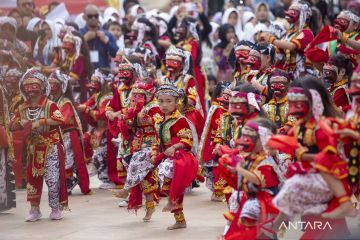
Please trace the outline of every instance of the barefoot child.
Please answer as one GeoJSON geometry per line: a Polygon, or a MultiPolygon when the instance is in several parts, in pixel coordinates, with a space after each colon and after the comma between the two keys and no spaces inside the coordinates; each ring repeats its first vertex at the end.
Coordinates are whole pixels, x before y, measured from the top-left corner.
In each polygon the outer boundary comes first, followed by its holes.
{"type": "Polygon", "coordinates": [[[182,95],[175,86],[169,84],[165,84],[160,86],[157,92],[157,98],[160,109],[165,116],[155,119],[155,126],[157,131],[157,135],[159,139],[158,144],[153,147],[152,156],[152,160],[157,164],[155,160],[159,159],[159,155],[164,156],[159,166],[159,178],[163,192],[168,193],[168,202],[162,212],[173,212],[176,221],[175,224],[167,228],[170,230],[187,227],[183,212],[183,201],[185,188],[189,187],[196,177],[198,168],[198,162],[191,150],[193,145],[196,146],[196,131],[192,129],[188,120],[180,114],[177,105],[182,95]]]}

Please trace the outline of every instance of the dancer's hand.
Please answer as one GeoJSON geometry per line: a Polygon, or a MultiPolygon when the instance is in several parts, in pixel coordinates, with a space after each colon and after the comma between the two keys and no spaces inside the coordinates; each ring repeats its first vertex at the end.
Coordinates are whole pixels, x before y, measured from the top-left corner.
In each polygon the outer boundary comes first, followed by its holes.
{"type": "Polygon", "coordinates": [[[40,127],[40,123],[37,119],[37,121],[32,122],[32,129],[36,129],[40,127]]]}
{"type": "Polygon", "coordinates": [[[334,132],[338,135],[339,135],[340,138],[345,138],[349,137],[354,139],[358,139],[359,137],[359,133],[356,132],[348,128],[344,128],[346,129],[341,129],[334,132]]]}
{"type": "Polygon", "coordinates": [[[168,148],[167,148],[164,153],[166,156],[170,157],[174,156],[174,154],[176,150],[177,149],[173,146],[172,146],[168,148]]]}

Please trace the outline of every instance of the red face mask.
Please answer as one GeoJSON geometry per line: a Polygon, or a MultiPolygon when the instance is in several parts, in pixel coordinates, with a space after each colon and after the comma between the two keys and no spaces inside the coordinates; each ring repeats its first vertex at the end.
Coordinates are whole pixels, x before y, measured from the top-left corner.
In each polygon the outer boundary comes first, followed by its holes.
{"type": "Polygon", "coordinates": [[[252,152],[255,148],[256,144],[256,137],[248,135],[246,135],[242,134],[240,138],[241,139],[236,140],[235,143],[237,147],[241,151],[248,153],[252,152]]]}
{"type": "Polygon", "coordinates": [[[123,69],[124,70],[119,70],[119,72],[117,76],[117,77],[120,82],[124,82],[126,84],[130,82],[133,78],[133,74],[131,70],[127,70],[123,69]]]}
{"type": "Polygon", "coordinates": [[[24,87],[25,94],[30,97],[32,97],[40,95],[41,93],[42,88],[40,84],[36,83],[28,83],[30,84],[25,84],[24,87]]]}
{"type": "Polygon", "coordinates": [[[180,61],[171,59],[167,59],[166,62],[166,66],[168,71],[172,73],[176,72],[180,72],[180,71],[182,67],[182,63],[180,61]]]}
{"type": "Polygon", "coordinates": [[[309,111],[310,111],[308,102],[306,101],[288,101],[289,107],[288,115],[290,115],[295,116],[298,120],[303,119],[308,115],[309,111]]]}
{"type": "Polygon", "coordinates": [[[350,21],[344,18],[339,18],[341,17],[334,19],[334,27],[341,31],[341,32],[345,32],[346,31],[348,27],[350,22],[348,22],[350,21]]]}
{"type": "Polygon", "coordinates": [[[235,52],[235,55],[237,63],[243,64],[246,59],[248,59],[249,55],[249,52],[251,51],[247,50],[239,50],[235,52]]]}
{"type": "Polygon", "coordinates": [[[294,9],[290,9],[287,11],[285,11],[285,17],[287,21],[291,24],[292,24],[298,21],[299,17],[299,11],[298,11],[294,9]]]}
{"type": "Polygon", "coordinates": [[[288,89],[287,84],[280,82],[271,82],[270,87],[270,88],[272,92],[275,97],[280,97],[284,96],[287,92],[288,89]]]}
{"type": "Polygon", "coordinates": [[[52,82],[50,83],[51,87],[51,92],[49,93],[53,96],[54,96],[60,92],[60,85],[58,83],[52,82]]]}
{"type": "Polygon", "coordinates": [[[258,57],[251,55],[245,60],[244,59],[244,63],[248,65],[253,70],[257,70],[259,69],[261,65],[260,60],[258,57]]]}
{"type": "Polygon", "coordinates": [[[246,118],[249,114],[248,106],[247,103],[232,103],[230,102],[229,106],[229,110],[230,114],[236,118],[238,120],[242,120],[246,118]]]}

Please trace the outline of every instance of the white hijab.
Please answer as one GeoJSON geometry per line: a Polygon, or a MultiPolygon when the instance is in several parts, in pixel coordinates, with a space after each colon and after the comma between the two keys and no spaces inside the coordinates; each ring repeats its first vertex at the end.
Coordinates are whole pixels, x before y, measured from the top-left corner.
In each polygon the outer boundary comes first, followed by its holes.
{"type": "MultiPolygon", "coordinates": [[[[43,20],[45,21],[41,24],[47,23],[49,26],[51,30],[52,34],[52,38],[48,40],[43,50],[43,54],[42,58],[44,58],[44,62],[46,65],[50,65],[51,64],[51,60],[49,57],[49,53],[50,55],[55,47],[59,47],[61,46],[61,42],[58,36],[59,33],[61,28],[61,25],[57,24],[50,20],[43,20]]],[[[38,46],[40,38],[39,40],[39,37],[35,45],[33,55],[36,58],[38,55],[38,50],[39,46],[38,46]]]]}

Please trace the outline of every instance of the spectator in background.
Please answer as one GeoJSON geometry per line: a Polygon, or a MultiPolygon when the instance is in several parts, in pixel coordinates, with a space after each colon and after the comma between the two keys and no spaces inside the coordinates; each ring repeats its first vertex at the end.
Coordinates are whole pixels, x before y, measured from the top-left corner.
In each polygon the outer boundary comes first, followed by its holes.
{"type": "Polygon", "coordinates": [[[60,31],[60,26],[54,23],[54,22],[50,20],[46,20],[42,23],[41,28],[40,32],[39,30],[39,35],[33,51],[33,57],[37,60],[40,65],[46,66],[50,66],[53,61],[54,61],[55,57],[59,54],[61,42],[59,38],[58,39],[58,34],[60,31]]]}
{"type": "Polygon", "coordinates": [[[218,70],[217,79],[222,81],[226,81],[230,82],[232,79],[232,70],[231,66],[228,61],[228,58],[234,46],[237,41],[237,38],[235,33],[235,29],[232,25],[228,24],[224,24],[220,26],[219,31],[219,35],[220,43],[215,46],[214,51],[215,60],[218,66],[218,70]]]}
{"type": "Polygon", "coordinates": [[[106,27],[106,30],[112,34],[115,39],[116,43],[117,46],[120,50],[125,48],[124,38],[121,24],[119,22],[115,21],[112,21],[108,23],[106,27]]]}
{"type": "Polygon", "coordinates": [[[26,29],[28,22],[32,18],[35,16],[35,5],[34,0],[17,0],[17,6],[16,8],[17,12],[11,13],[17,15],[18,12],[20,15],[21,20],[16,18],[18,23],[18,25],[17,38],[24,42],[30,47],[31,47],[36,40],[36,36],[34,36],[31,32],[26,29]]]}
{"type": "Polygon", "coordinates": [[[110,58],[115,57],[116,53],[118,50],[115,39],[112,34],[108,32],[101,29],[99,20],[100,12],[97,6],[92,4],[90,4],[85,7],[84,14],[84,18],[86,22],[86,26],[80,30],[80,31],[88,45],[90,50],[90,58],[94,69],[102,67],[105,68],[110,68],[110,58]]]}

